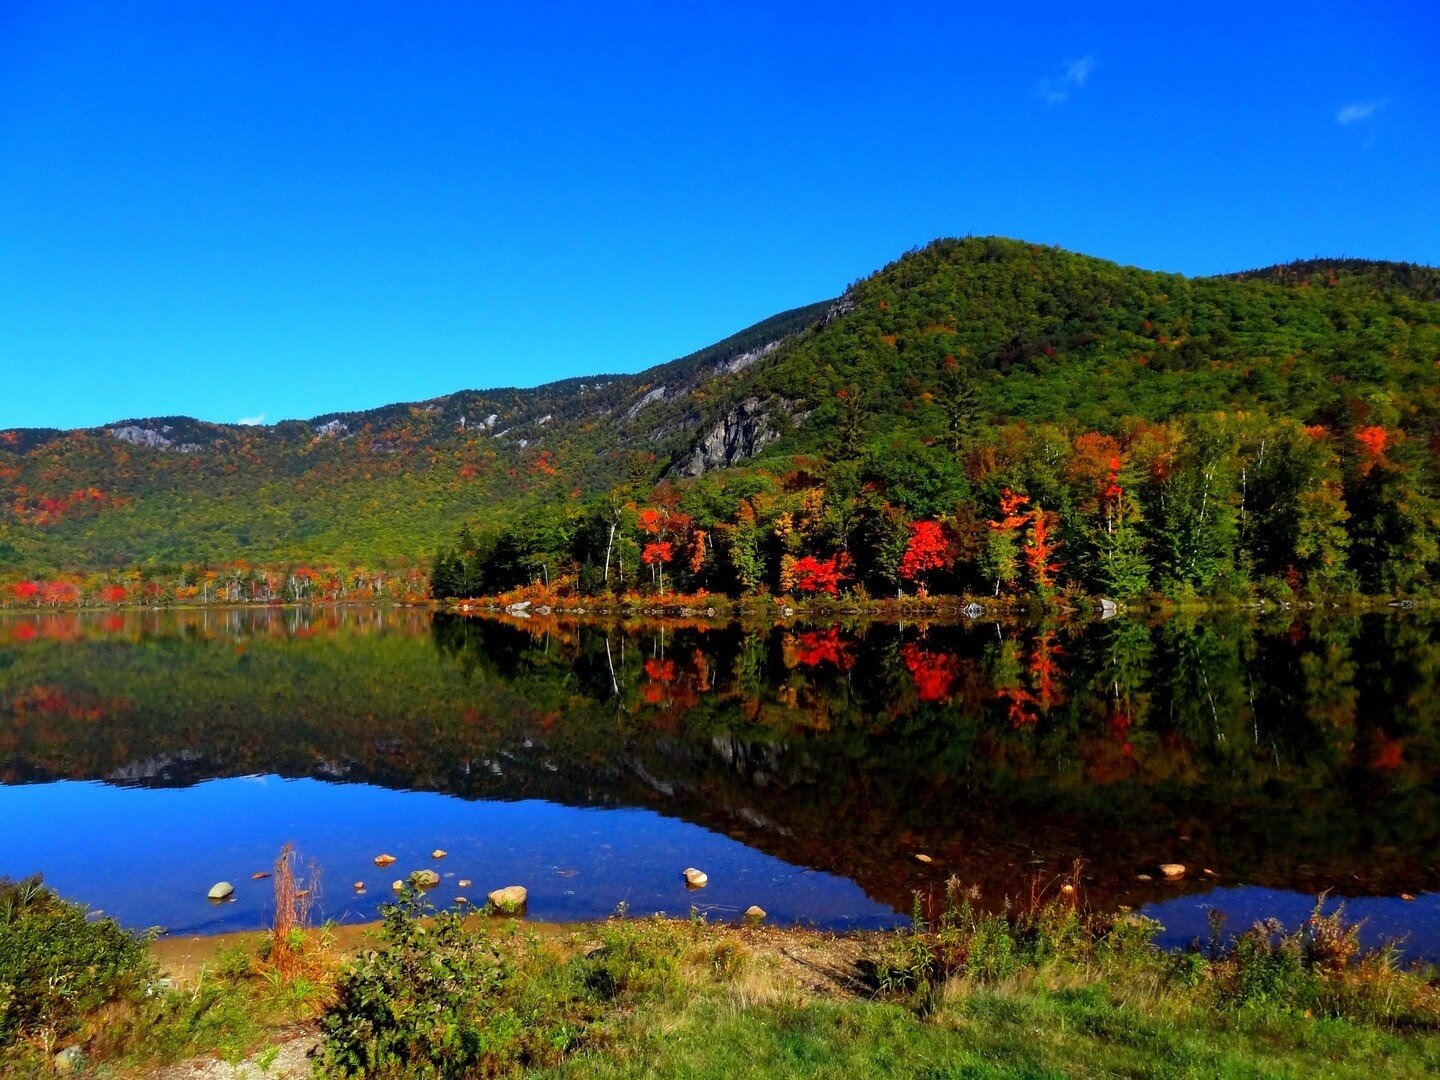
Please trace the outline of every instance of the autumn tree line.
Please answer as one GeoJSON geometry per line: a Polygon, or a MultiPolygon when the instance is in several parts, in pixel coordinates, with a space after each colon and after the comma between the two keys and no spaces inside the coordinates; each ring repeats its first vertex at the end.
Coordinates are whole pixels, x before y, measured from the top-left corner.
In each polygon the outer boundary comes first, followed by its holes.
{"type": "Polygon", "coordinates": [[[1196,416],[1174,423],[1134,423],[1113,434],[1018,422],[935,437],[870,437],[861,452],[847,454],[845,426],[839,427],[829,452],[637,490],[632,484],[584,505],[538,507],[495,529],[467,528],[434,559],[430,580],[435,597],[480,597],[534,585],[560,596],[711,592],[733,596],[957,596],[1014,597],[1101,596],[1124,600],[1155,594],[1173,598],[1412,593],[1430,588],[1440,567],[1440,503],[1434,496],[1435,447],[1396,428],[1360,421],[1343,428],[1233,413],[1196,416]]]}

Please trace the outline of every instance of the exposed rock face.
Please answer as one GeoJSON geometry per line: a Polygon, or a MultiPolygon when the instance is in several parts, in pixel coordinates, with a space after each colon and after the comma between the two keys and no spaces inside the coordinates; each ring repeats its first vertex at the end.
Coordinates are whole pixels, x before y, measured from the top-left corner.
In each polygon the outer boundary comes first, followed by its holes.
{"type": "MultiPolygon", "coordinates": [[[[676,465],[675,471],[684,476],[697,477],[709,471],[732,466],[759,453],[763,448],[781,437],[782,432],[772,420],[771,408],[757,398],[748,398],[730,410],[695,442],[691,449],[676,465]]],[[[773,406],[789,418],[783,405],[773,406]]]]}
{"type": "Polygon", "coordinates": [[[849,289],[844,294],[833,302],[822,317],[819,324],[822,327],[837,319],[849,314],[855,309],[856,303],[853,295],[849,289]]]}
{"type": "Polygon", "coordinates": [[[165,425],[159,430],[132,424],[107,429],[108,434],[120,441],[154,449],[173,450],[183,453],[192,453],[201,449],[200,444],[190,443],[176,444],[174,440],[168,437],[173,430],[173,426],[165,425]]]}
{"type": "Polygon", "coordinates": [[[651,390],[645,394],[633,405],[626,411],[625,418],[627,422],[633,422],[642,410],[651,403],[664,400],[667,392],[667,387],[663,385],[651,390]]]}
{"type": "Polygon", "coordinates": [[[769,343],[759,348],[745,352],[719,365],[719,370],[727,374],[736,374],[776,350],[784,339],[780,339],[769,343]]]}

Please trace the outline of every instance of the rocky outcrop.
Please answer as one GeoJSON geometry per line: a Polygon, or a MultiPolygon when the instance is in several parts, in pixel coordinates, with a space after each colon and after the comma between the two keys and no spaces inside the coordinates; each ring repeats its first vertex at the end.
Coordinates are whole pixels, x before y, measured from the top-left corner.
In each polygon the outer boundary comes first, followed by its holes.
{"type": "Polygon", "coordinates": [[[645,393],[642,397],[629,408],[625,414],[626,422],[633,422],[645,407],[655,402],[664,400],[667,393],[667,387],[663,385],[654,388],[645,393]]]}
{"type": "Polygon", "coordinates": [[[732,408],[698,438],[691,448],[675,465],[674,471],[683,476],[697,477],[707,472],[731,466],[756,455],[765,447],[779,439],[789,425],[791,413],[783,402],[764,403],[758,398],[748,398],[732,408]],[[782,420],[777,424],[774,417],[777,412],[782,420]]]}
{"type": "Polygon", "coordinates": [[[163,450],[172,450],[182,453],[192,453],[201,449],[200,444],[190,443],[177,443],[168,436],[174,431],[170,425],[164,425],[159,431],[136,424],[130,424],[107,429],[108,434],[117,440],[148,448],[163,450]]]}

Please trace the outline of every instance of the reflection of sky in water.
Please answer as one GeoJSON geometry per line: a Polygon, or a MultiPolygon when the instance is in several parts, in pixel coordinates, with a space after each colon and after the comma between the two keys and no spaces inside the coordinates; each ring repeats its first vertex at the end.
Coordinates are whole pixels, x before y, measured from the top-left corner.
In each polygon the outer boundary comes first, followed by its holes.
{"type": "Polygon", "coordinates": [[[273,906],[270,880],[251,881],[252,872],[269,871],[282,844],[290,841],[322,867],[321,916],[348,921],[373,919],[392,894],[391,882],[415,869],[433,868],[443,875],[431,898],[446,905],[460,892],[455,881],[472,879],[464,894],[478,904],[494,888],[517,883],[528,887],[530,917],[545,920],[599,919],[625,902],[632,914],[687,914],[693,903],[714,919],[735,919],[751,904],[761,905],[777,923],[804,922],[832,928],[891,926],[904,921],[844,877],[797,868],[710,830],[649,811],[572,808],[537,800],[514,802],[467,801],[448,796],[270,777],[213,780],[183,789],[132,789],[78,781],[0,788],[0,874],[18,878],[40,871],[61,894],[109,913],[130,927],[162,925],[177,933],[256,929],[268,921],[273,906]],[[205,897],[211,885],[223,879],[235,884],[235,901],[213,906],[205,897]],[[687,891],[680,872],[691,865],[703,869],[711,880],[704,890],[687,891]],[[385,851],[398,862],[381,870],[372,859],[385,851]],[[358,879],[368,886],[363,899],[352,888],[358,879]],[[436,847],[449,852],[443,861],[429,857],[436,847]]]}
{"type": "MultiPolygon", "coordinates": [[[[1139,913],[1162,922],[1166,929],[1157,942],[1166,949],[1186,947],[1196,939],[1206,943],[1209,937],[1209,911],[1217,909],[1226,913],[1225,934],[1240,934],[1261,920],[1275,917],[1290,931],[1301,926],[1314,910],[1316,897],[1290,891],[1247,886],[1214,889],[1204,893],[1186,895],[1140,907],[1139,913]]],[[[1397,942],[1407,958],[1433,962],[1440,960],[1440,893],[1418,894],[1413,901],[1387,897],[1346,898],[1343,902],[1348,920],[1362,923],[1360,937],[1366,948],[1397,942]]],[[[1341,901],[1327,899],[1324,910],[1331,913],[1341,901]]]]}

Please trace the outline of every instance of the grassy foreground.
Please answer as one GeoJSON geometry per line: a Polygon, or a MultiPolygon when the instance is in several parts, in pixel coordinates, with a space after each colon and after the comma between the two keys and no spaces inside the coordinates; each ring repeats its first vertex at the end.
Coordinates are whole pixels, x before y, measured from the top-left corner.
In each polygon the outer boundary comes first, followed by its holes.
{"type": "Polygon", "coordinates": [[[1015,1077],[1122,1076],[1428,1076],[1440,1073],[1440,994],[1429,973],[1402,970],[1388,954],[1359,955],[1353,930],[1339,914],[1319,914],[1294,932],[1263,925],[1185,954],[1163,954],[1150,945],[1157,925],[1132,915],[1102,916],[1084,911],[1070,886],[994,915],[981,914],[958,889],[908,932],[847,937],[762,926],[616,917],[603,923],[560,927],[428,909],[420,897],[403,897],[367,939],[294,929],[227,943],[197,970],[164,979],[149,943],[31,883],[0,884],[0,1075],[163,1076],[166,1064],[199,1058],[249,1063],[247,1075],[454,1076],[846,1076],[1015,1077]],[[281,1053],[298,1038],[311,1054],[281,1053]]]}

